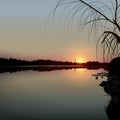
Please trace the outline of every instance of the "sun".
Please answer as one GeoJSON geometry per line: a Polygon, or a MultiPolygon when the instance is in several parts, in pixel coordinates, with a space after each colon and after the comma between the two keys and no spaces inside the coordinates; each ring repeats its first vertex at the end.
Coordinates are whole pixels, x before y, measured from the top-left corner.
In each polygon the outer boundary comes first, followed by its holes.
{"type": "Polygon", "coordinates": [[[79,57],[74,60],[78,63],[85,63],[85,62],[84,58],[81,58],[79,57]]]}

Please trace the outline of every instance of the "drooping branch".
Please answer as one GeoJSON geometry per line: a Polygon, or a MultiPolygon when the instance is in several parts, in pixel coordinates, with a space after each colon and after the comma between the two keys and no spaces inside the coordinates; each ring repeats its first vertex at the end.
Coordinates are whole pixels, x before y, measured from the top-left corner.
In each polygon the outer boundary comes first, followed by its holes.
{"type": "Polygon", "coordinates": [[[117,23],[117,16],[118,6],[118,2],[119,1],[115,0],[116,4],[115,13],[115,20],[117,23]]]}
{"type": "MultiPolygon", "coordinates": [[[[78,0],[87,6],[91,9],[92,9],[97,13],[99,14],[108,21],[116,26],[117,26],[117,27],[120,32],[120,27],[118,23],[117,22],[117,16],[118,6],[118,2],[119,1],[115,0],[116,2],[115,15],[115,19],[112,20],[110,19],[105,15],[94,7],[86,2],[82,0],[78,0]]],[[[99,20],[101,20],[100,18],[99,20]]]]}
{"type": "Polygon", "coordinates": [[[112,20],[114,21],[114,26],[115,24],[120,32],[120,26],[117,22],[116,20],[112,20]]]}
{"type": "Polygon", "coordinates": [[[120,35],[119,37],[116,33],[109,31],[105,31],[104,33],[112,34],[116,39],[119,44],[120,42],[120,35]]]}
{"type": "Polygon", "coordinates": [[[67,15],[65,23],[69,21],[66,20],[73,20],[75,17],[78,18],[78,23],[77,25],[82,28],[82,31],[87,25],[89,28],[89,34],[94,33],[95,30],[95,34],[100,34],[100,38],[99,36],[98,39],[96,47],[102,47],[103,55],[107,57],[106,59],[110,59],[109,60],[115,57],[120,56],[120,2],[117,0],[111,0],[111,4],[104,3],[103,1],[96,1],[88,2],[84,0],[60,0],[59,4],[56,5],[55,12],[58,7],[65,6],[65,8],[68,8],[70,6],[69,12],[65,12],[67,13],[67,15]],[[82,22],[83,24],[81,25],[80,23],[82,22]],[[79,12],[80,14],[77,13],[79,12]],[[76,16],[77,15],[79,16],[76,16]],[[103,31],[100,31],[101,30],[103,31]]]}
{"type": "Polygon", "coordinates": [[[78,0],[87,6],[91,9],[92,9],[97,13],[98,13],[102,16],[108,21],[114,24],[112,20],[111,20],[101,12],[89,4],[82,0],[78,0]]]}

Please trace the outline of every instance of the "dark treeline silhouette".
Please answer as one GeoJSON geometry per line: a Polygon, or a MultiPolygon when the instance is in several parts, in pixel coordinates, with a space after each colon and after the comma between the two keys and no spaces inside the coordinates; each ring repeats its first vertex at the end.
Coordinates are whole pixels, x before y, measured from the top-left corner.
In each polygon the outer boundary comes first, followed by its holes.
{"type": "Polygon", "coordinates": [[[76,65],[78,63],[74,63],[66,61],[67,62],[60,61],[46,60],[41,60],[43,59],[39,60],[31,61],[30,64],[35,65],[76,65]]]}
{"type": "Polygon", "coordinates": [[[85,68],[90,69],[98,69],[102,68],[106,70],[110,69],[109,68],[109,63],[102,63],[95,61],[89,61],[91,62],[87,62],[84,64],[85,68]]]}
{"type": "Polygon", "coordinates": [[[4,58],[0,58],[0,66],[13,66],[20,65],[18,66],[25,65],[29,65],[31,63],[29,61],[21,60],[10,58],[8,59],[4,58]]]}
{"type": "Polygon", "coordinates": [[[43,59],[31,61],[21,60],[10,58],[8,59],[4,58],[0,58],[0,66],[14,66],[19,65],[17,66],[26,65],[74,65],[78,64],[74,62],[74,63],[66,61],[65,62],[61,61],[46,60],[43,60],[43,59]]]}
{"type": "Polygon", "coordinates": [[[39,60],[35,60],[31,61],[21,60],[10,58],[8,59],[4,58],[0,58],[0,73],[7,72],[14,72],[28,70],[34,70],[42,72],[43,71],[48,71],[59,70],[66,69],[81,68],[94,69],[98,69],[102,68],[106,70],[108,69],[109,63],[102,63],[94,61],[92,63],[92,61],[84,63],[80,63],[72,62],[64,61],[66,62],[61,61],[45,60],[41,59],[39,60]]]}

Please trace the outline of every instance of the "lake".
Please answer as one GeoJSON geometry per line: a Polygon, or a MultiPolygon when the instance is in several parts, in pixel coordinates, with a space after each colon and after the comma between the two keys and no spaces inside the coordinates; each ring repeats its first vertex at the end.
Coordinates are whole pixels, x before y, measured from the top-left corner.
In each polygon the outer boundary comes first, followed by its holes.
{"type": "Polygon", "coordinates": [[[106,78],[101,78],[97,80],[91,75],[105,70],[100,69],[98,70],[76,69],[71,69],[69,70],[62,70],[50,71],[39,72],[30,70],[28,71],[24,71],[12,73],[1,73],[0,76],[0,120],[11,120],[9,119],[15,120],[13,119],[18,120],[18,119],[23,120],[58,120],[108,120],[105,110],[108,104],[110,97],[104,92],[103,88],[99,86],[102,80],[106,80],[106,78]]]}

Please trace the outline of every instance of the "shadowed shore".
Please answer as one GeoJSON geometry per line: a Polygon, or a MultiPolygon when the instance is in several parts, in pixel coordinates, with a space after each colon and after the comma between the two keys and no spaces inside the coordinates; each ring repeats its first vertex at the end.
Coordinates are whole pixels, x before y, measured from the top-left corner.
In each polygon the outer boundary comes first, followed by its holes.
{"type": "Polygon", "coordinates": [[[109,120],[116,120],[120,119],[119,110],[120,112],[120,96],[119,98],[120,92],[120,57],[116,57],[118,58],[113,59],[110,64],[109,71],[109,75],[107,81],[102,81],[100,85],[102,87],[103,87],[105,92],[109,95],[110,95],[111,99],[106,109],[107,117],[108,115],[109,120]]]}
{"type": "Polygon", "coordinates": [[[10,58],[11,59],[0,58],[0,73],[8,72],[12,73],[13,72],[21,71],[30,70],[34,70],[42,72],[43,71],[51,71],[55,70],[70,69],[82,68],[91,69],[98,69],[102,68],[106,70],[108,70],[109,63],[102,63],[95,61],[91,61],[84,63],[71,62],[65,61],[66,62],[61,61],[47,60],[40,59],[40,60],[29,61],[21,60],[10,58]]]}

